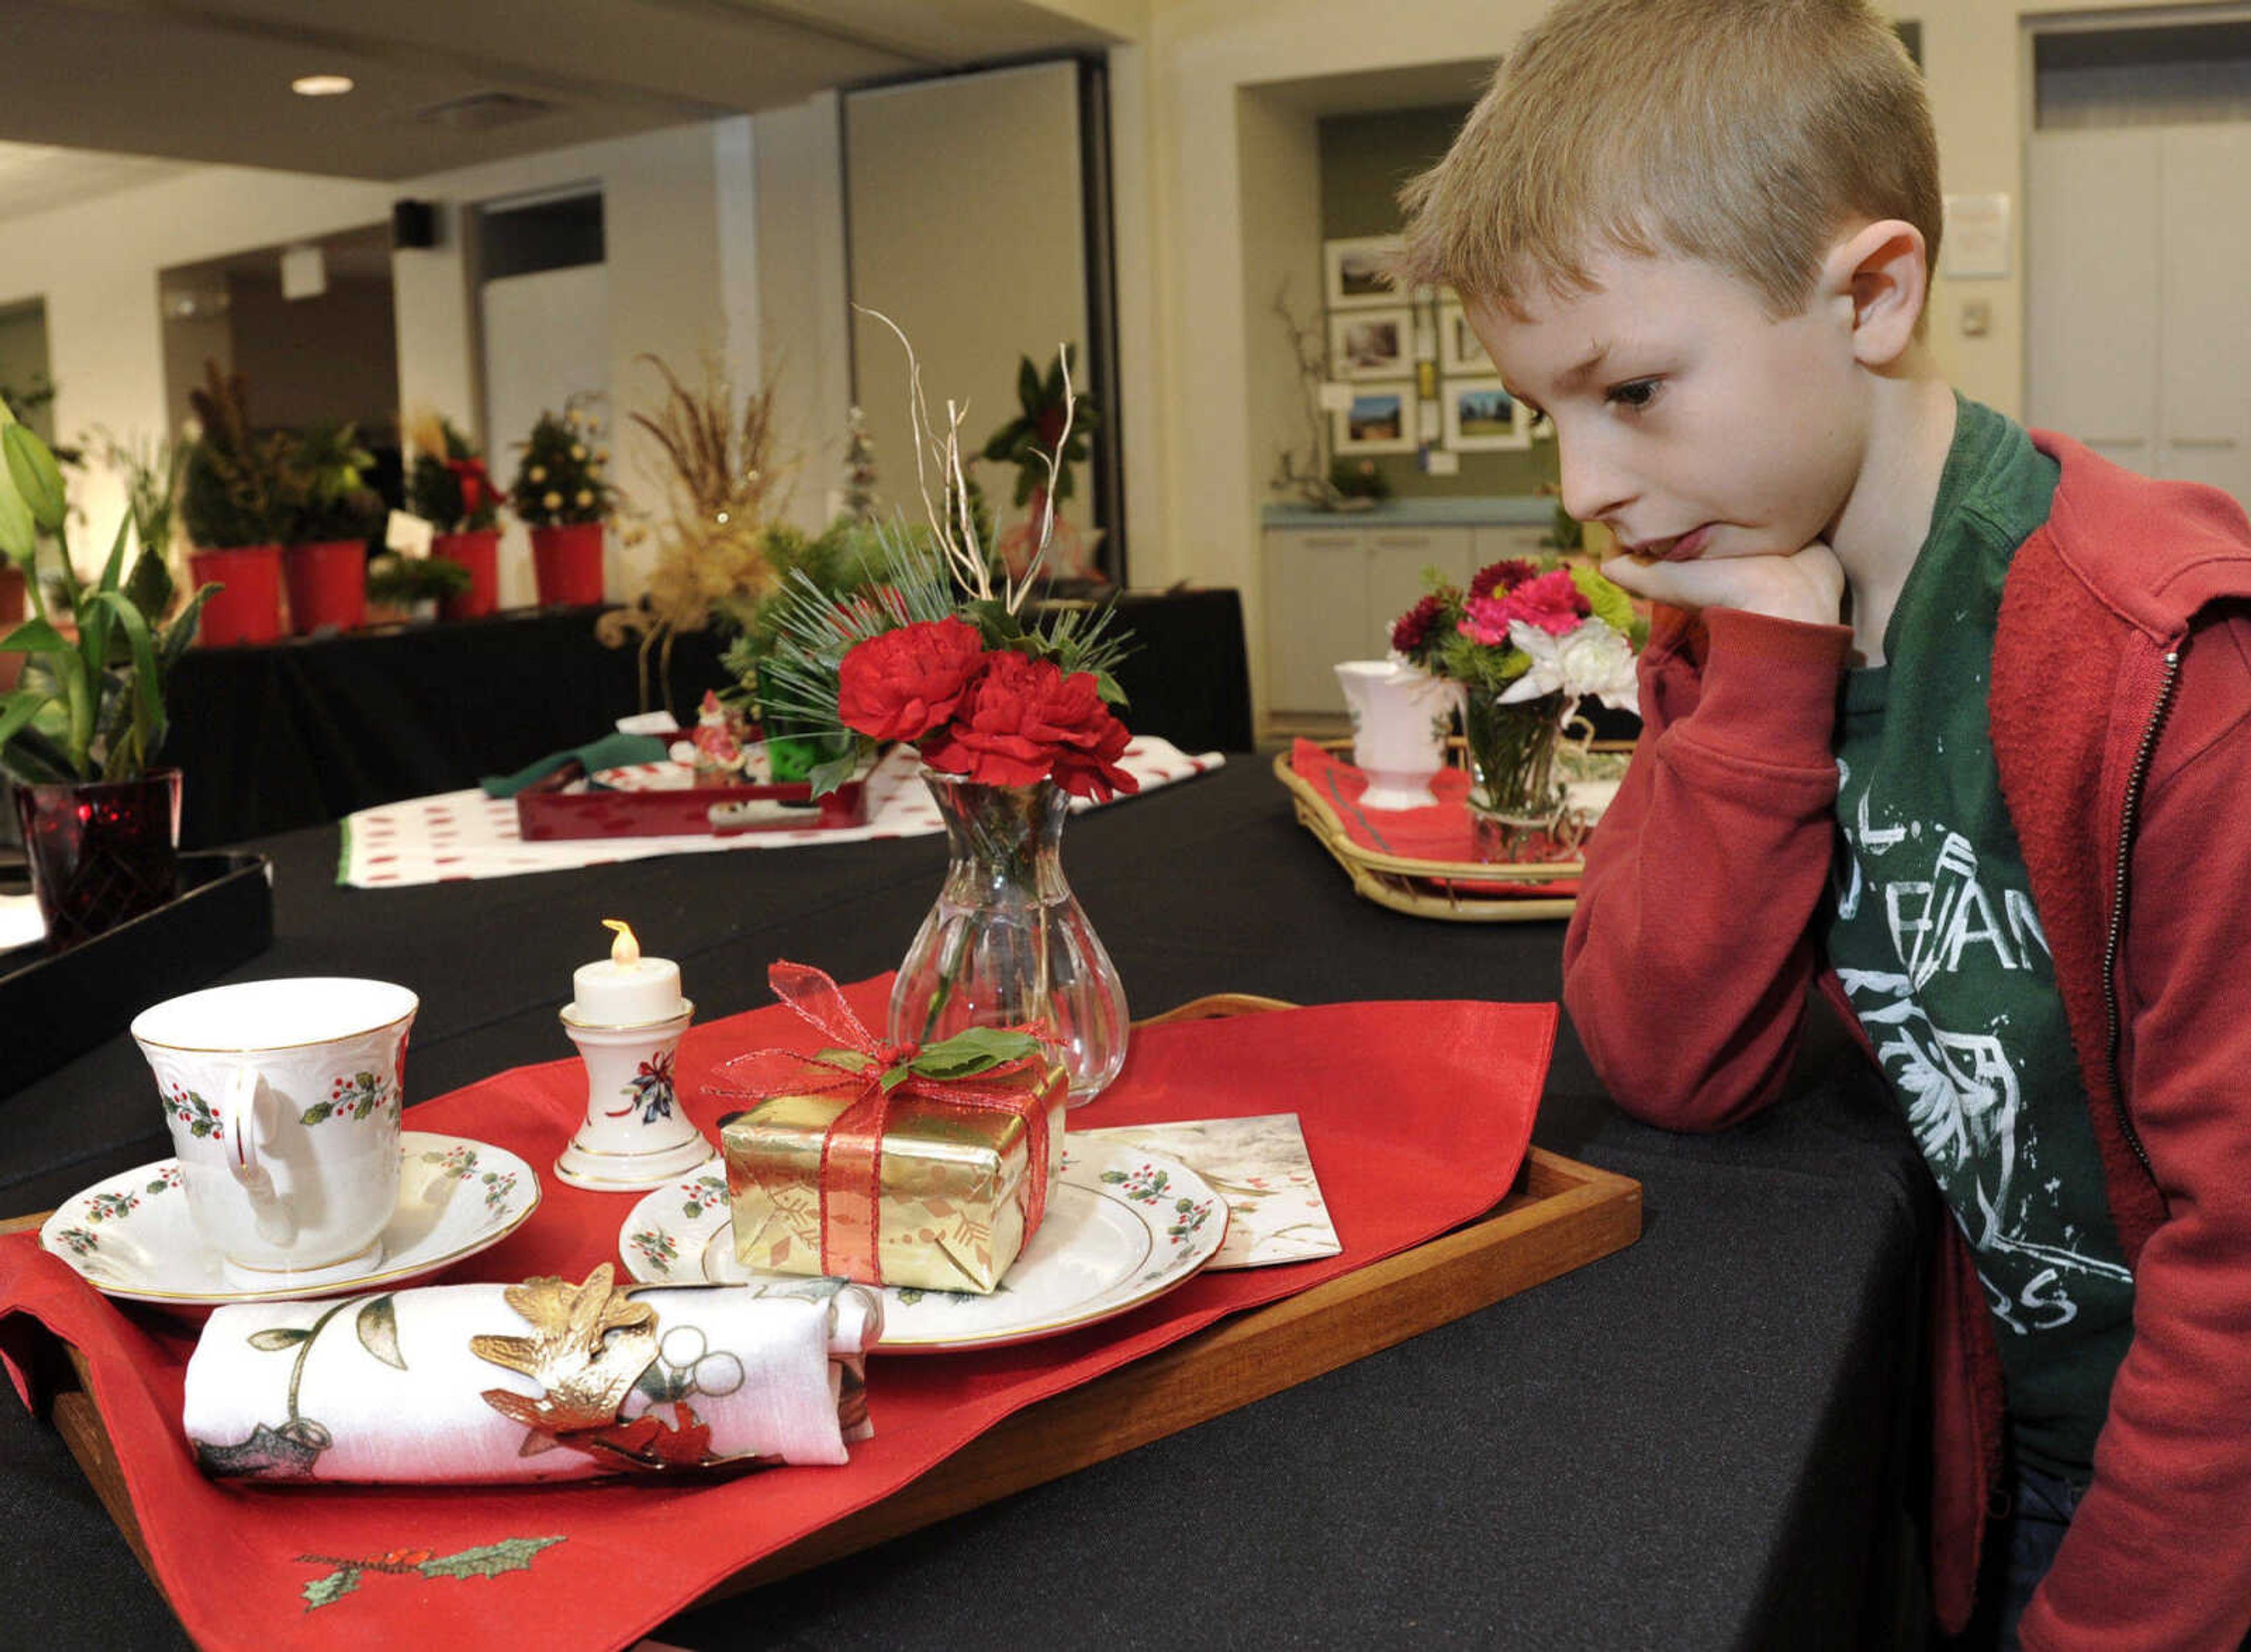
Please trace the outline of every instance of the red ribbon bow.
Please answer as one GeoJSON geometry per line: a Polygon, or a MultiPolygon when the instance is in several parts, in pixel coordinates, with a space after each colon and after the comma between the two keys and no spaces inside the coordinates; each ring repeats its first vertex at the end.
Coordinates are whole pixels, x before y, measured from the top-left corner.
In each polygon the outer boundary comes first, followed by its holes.
{"type": "Polygon", "coordinates": [[[891,1105],[902,1094],[950,1106],[1013,1114],[1025,1121],[1029,1135],[1024,1239],[1028,1245],[1046,1213],[1049,1128],[1044,1088],[987,1087],[974,1080],[1021,1075],[1042,1061],[1037,1054],[1003,1063],[970,1079],[938,1079],[911,1072],[887,1089],[883,1079],[921,1054],[921,1045],[878,1041],[848,1005],[833,978],[816,968],[779,960],[769,968],[769,986],[782,1003],[823,1036],[830,1047],[814,1056],[773,1047],[751,1052],[724,1062],[720,1071],[735,1082],[708,1086],[709,1093],[755,1103],[782,1094],[826,1096],[851,1093],[853,1099],[824,1131],[819,1176],[821,1265],[823,1272],[881,1284],[880,1245],[882,1145],[891,1105]]]}
{"type": "Polygon", "coordinates": [[[464,517],[474,517],[494,489],[487,467],[482,461],[473,459],[447,459],[442,462],[456,479],[461,496],[464,517]]]}

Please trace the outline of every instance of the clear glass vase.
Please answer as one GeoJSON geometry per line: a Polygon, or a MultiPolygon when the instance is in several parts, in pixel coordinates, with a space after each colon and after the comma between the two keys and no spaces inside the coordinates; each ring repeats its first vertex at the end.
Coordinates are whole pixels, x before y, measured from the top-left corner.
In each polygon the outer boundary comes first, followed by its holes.
{"type": "Polygon", "coordinates": [[[1502,704],[1496,690],[1468,685],[1463,708],[1464,741],[1472,781],[1466,802],[1475,826],[1479,859],[1494,862],[1520,862],[1549,858],[1575,846],[1579,837],[1570,831],[1563,786],[1555,761],[1566,711],[1560,693],[1513,704],[1502,704]]]}
{"type": "Polygon", "coordinates": [[[1062,873],[1059,846],[1069,797],[1049,781],[1027,787],[987,785],[925,770],[923,777],[945,823],[950,855],[943,885],[900,967],[890,1004],[890,1037],[893,1042],[931,1043],[972,1026],[1032,1026],[1069,1072],[1070,1106],[1090,1101],[1115,1078],[1125,1059],[1130,1027],[1126,997],[1119,973],[1062,873]]]}

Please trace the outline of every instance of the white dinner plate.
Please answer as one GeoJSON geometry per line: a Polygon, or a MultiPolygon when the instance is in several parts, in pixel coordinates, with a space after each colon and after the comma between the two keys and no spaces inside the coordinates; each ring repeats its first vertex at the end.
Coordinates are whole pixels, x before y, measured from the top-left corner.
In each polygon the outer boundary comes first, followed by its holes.
{"type": "MultiPolygon", "coordinates": [[[[1188,1281],[1218,1251],[1228,1227],[1227,1203],[1198,1174],[1177,1160],[1123,1143],[1068,1137],[1064,1168],[1036,1235],[991,1295],[885,1287],[883,1334],[876,1352],[938,1352],[982,1348],[1039,1338],[1084,1326],[1142,1304],[1188,1281]]],[[[620,1252],[627,1269],[639,1281],[664,1284],[745,1283],[793,1277],[745,1267],[736,1258],[725,1176],[714,1169],[649,1193],[636,1204],[620,1232],[620,1252]]]]}
{"type": "Polygon", "coordinates": [[[501,1148],[464,1138],[411,1130],[401,1132],[402,1168],[398,1207],[381,1235],[381,1260],[359,1276],[290,1284],[285,1275],[273,1287],[247,1290],[230,1284],[216,1253],[206,1247],[190,1220],[177,1160],[167,1158],[108,1178],[66,1200],[40,1228],[40,1242],[107,1295],[198,1308],[239,1302],[338,1295],[427,1274],[491,1246],[520,1226],[541,1201],[539,1179],[525,1161],[501,1148]]]}

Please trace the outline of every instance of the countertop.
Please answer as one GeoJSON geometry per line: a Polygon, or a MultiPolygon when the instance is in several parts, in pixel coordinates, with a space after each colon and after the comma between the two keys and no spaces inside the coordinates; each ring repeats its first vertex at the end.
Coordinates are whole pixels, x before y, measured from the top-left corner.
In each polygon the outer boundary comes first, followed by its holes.
{"type": "Polygon", "coordinates": [[[1546,525],[1554,518],[1555,501],[1537,496],[1436,496],[1396,497],[1361,511],[1333,511],[1297,503],[1266,504],[1261,517],[1265,528],[1410,528],[1490,525],[1546,525]]]}

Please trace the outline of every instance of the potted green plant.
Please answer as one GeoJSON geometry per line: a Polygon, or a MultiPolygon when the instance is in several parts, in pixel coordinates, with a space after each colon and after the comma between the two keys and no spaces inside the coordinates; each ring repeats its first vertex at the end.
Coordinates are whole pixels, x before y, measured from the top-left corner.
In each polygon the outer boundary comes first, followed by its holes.
{"type": "Polygon", "coordinates": [[[604,525],[614,510],[615,491],[603,474],[607,451],[599,446],[599,420],[584,406],[585,397],[572,397],[561,414],[544,411],[527,440],[510,496],[511,507],[531,531],[538,601],[544,605],[590,606],[604,600],[603,562],[604,525]]]}
{"type": "Polygon", "coordinates": [[[318,425],[300,434],[289,443],[284,475],[284,573],[288,590],[293,631],[301,635],[324,629],[351,630],[364,623],[368,546],[383,517],[383,501],[364,479],[374,458],[359,445],[357,426],[350,422],[318,425]]]}
{"type": "Polygon", "coordinates": [[[62,541],[67,503],[52,451],[0,403],[0,551],[26,574],[35,614],[0,638],[0,653],[24,656],[16,686],[0,696],[0,767],[14,783],[16,812],[51,947],[61,949],[164,903],[177,892],[179,771],[151,766],[167,731],[163,677],[194,639],[199,614],[214,587],[202,587],[167,621],[176,589],[159,551],[144,544],[127,566],[134,518],[124,519],[98,579],[81,584],[62,541]],[[67,628],[47,611],[37,566],[42,537],[56,540],[59,586],[72,615],[67,628]]]}
{"type": "Polygon", "coordinates": [[[223,376],[214,363],[206,362],[204,385],[189,393],[200,428],[185,462],[180,496],[180,515],[193,547],[187,559],[191,581],[221,587],[205,610],[201,635],[208,644],[268,642],[281,636],[281,544],[287,518],[287,482],[288,439],[281,433],[258,433],[250,425],[246,382],[240,375],[223,376]]]}
{"type": "Polygon", "coordinates": [[[1084,392],[1072,385],[1068,374],[1069,351],[1063,348],[1043,375],[1028,355],[1020,358],[1018,383],[1021,413],[988,436],[980,457],[1016,466],[1014,502],[1026,515],[991,543],[1009,577],[1019,577],[1036,559],[1044,562],[1052,580],[1102,581],[1104,576],[1094,562],[1102,531],[1084,530],[1063,517],[1059,507],[1075,493],[1074,466],[1088,458],[1088,437],[1098,423],[1097,411],[1084,392]]]}
{"type": "Polygon", "coordinates": [[[470,568],[434,552],[428,557],[409,557],[386,550],[368,561],[365,582],[370,623],[426,621],[435,618],[442,603],[457,600],[469,589],[473,576],[470,568]]]}
{"type": "Polygon", "coordinates": [[[417,419],[409,435],[414,456],[407,483],[411,509],[433,526],[431,555],[466,569],[469,579],[450,593],[441,593],[441,613],[449,620],[483,617],[499,607],[498,526],[499,492],[472,440],[447,419],[433,413],[417,419]]]}

